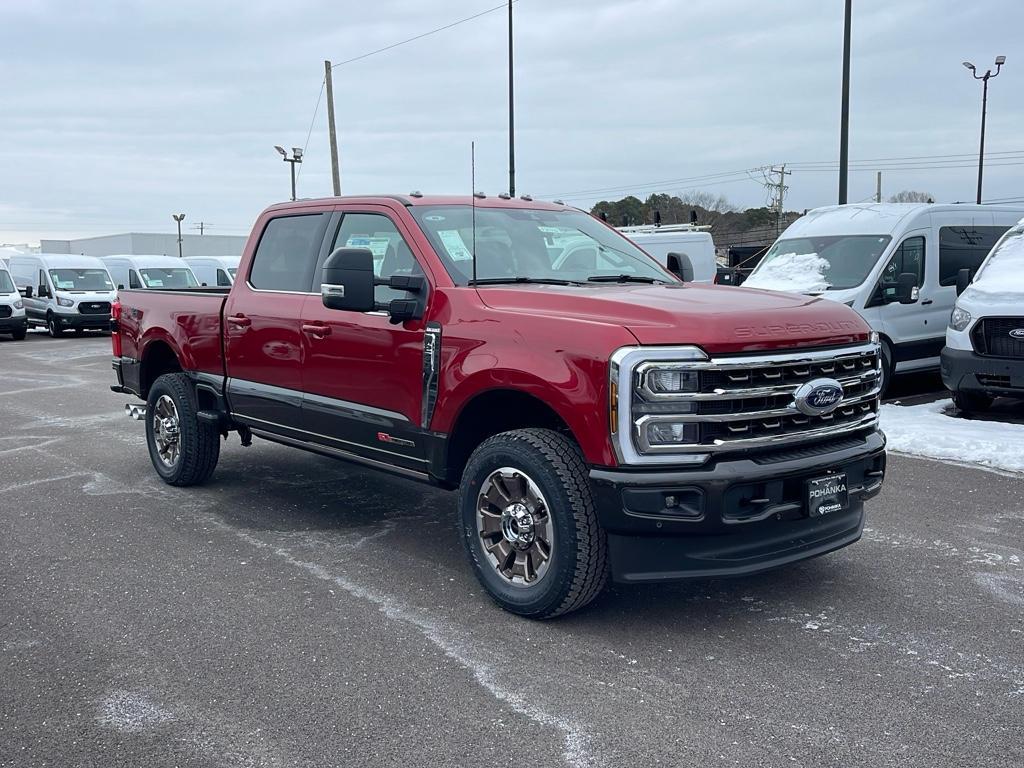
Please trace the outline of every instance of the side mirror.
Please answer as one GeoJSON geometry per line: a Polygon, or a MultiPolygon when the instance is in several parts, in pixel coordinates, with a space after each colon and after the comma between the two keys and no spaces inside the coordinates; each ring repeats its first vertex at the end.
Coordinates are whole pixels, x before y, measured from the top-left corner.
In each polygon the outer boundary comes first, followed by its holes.
{"type": "Polygon", "coordinates": [[[29,299],[33,298],[33,290],[32,286],[27,286],[21,290],[23,297],[29,299]]]}
{"type": "Polygon", "coordinates": [[[377,308],[374,299],[375,280],[373,254],[371,250],[364,248],[340,248],[332,252],[326,261],[322,270],[321,291],[322,302],[326,308],[346,311],[363,312],[373,311],[377,308]]]}
{"type": "Polygon", "coordinates": [[[967,268],[963,268],[957,272],[956,287],[956,295],[959,296],[967,289],[971,282],[971,270],[967,268]]]}
{"type": "Polygon", "coordinates": [[[37,297],[41,299],[44,298],[49,298],[51,297],[50,293],[48,289],[45,285],[40,285],[37,292],[37,297]]]}
{"type": "Polygon", "coordinates": [[[896,300],[902,304],[914,304],[918,299],[919,293],[919,289],[917,285],[917,276],[912,273],[902,273],[897,277],[896,288],[896,300]]]}
{"type": "Polygon", "coordinates": [[[692,282],[694,278],[694,271],[692,263],[687,254],[671,252],[667,256],[667,267],[669,271],[677,276],[684,282],[692,282]]]}
{"type": "Polygon", "coordinates": [[[124,290],[124,285],[119,283],[117,286],[117,290],[124,290]]]}

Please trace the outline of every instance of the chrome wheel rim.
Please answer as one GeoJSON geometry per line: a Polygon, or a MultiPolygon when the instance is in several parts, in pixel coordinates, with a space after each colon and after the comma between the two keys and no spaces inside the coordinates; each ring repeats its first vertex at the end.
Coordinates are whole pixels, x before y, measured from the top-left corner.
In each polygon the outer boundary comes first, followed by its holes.
{"type": "Polygon", "coordinates": [[[180,458],[180,432],[178,411],[171,397],[167,395],[163,395],[158,398],[153,408],[152,421],[153,437],[158,457],[165,467],[172,468],[180,458]]]}
{"type": "Polygon", "coordinates": [[[512,467],[502,467],[490,473],[481,486],[477,501],[477,530],[486,559],[495,572],[510,584],[519,587],[533,586],[543,579],[548,570],[552,558],[554,542],[552,520],[546,499],[535,482],[522,471],[512,467]]]}

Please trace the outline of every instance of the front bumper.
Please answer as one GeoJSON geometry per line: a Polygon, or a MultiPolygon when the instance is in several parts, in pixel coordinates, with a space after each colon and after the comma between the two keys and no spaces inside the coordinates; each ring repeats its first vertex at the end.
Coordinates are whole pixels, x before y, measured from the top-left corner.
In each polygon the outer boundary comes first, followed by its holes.
{"type": "Polygon", "coordinates": [[[88,330],[98,330],[109,331],[110,325],[110,314],[59,313],[54,311],[53,316],[59,323],[62,329],[88,330]]]}
{"type": "Polygon", "coordinates": [[[657,470],[591,469],[590,480],[600,522],[608,535],[613,579],[620,582],[641,582],[744,575],[767,570],[834,551],[860,539],[863,522],[863,502],[880,492],[885,470],[885,437],[875,430],[867,435],[840,438],[828,444],[715,462],[694,470],[671,468],[657,470]],[[806,480],[838,472],[846,472],[850,506],[845,511],[809,518],[804,494],[806,480]]]}
{"type": "Polygon", "coordinates": [[[953,392],[962,391],[979,392],[1010,397],[1024,398],[1024,359],[998,358],[978,355],[973,350],[962,350],[945,347],[941,354],[941,373],[943,382],[946,388],[953,392]]]}
{"type": "Polygon", "coordinates": [[[0,333],[9,333],[21,330],[27,330],[28,326],[27,316],[23,314],[19,316],[13,316],[4,318],[0,318],[0,333]]]}

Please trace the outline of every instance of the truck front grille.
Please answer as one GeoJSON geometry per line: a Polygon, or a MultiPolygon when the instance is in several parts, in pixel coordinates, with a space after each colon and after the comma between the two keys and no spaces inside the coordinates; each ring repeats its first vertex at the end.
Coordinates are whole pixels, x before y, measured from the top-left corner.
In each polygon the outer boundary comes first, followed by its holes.
{"type": "Polygon", "coordinates": [[[12,308],[8,305],[0,305],[0,318],[8,318],[12,316],[13,312],[12,308]]]}
{"type": "Polygon", "coordinates": [[[1021,333],[1017,335],[1024,336],[1024,317],[997,317],[995,318],[984,318],[979,321],[972,332],[972,340],[975,350],[979,355],[1018,359],[1024,358],[1024,337],[1018,338],[1010,334],[1016,331],[1021,333]]]}
{"type": "Polygon", "coordinates": [[[79,311],[81,314],[96,315],[109,315],[111,306],[109,302],[79,302],[79,311]]]}
{"type": "Polygon", "coordinates": [[[643,463],[671,463],[671,457],[776,448],[834,440],[838,437],[876,426],[878,420],[881,376],[879,347],[873,343],[846,348],[750,356],[722,356],[711,359],[673,362],[673,366],[698,373],[695,391],[653,398],[645,394],[638,376],[634,375],[631,414],[634,425],[633,439],[643,463]],[[832,411],[819,415],[810,415],[797,408],[795,394],[805,383],[826,378],[842,385],[843,395],[832,411]],[[685,424],[685,443],[653,447],[644,441],[642,431],[650,420],[685,424]]]}

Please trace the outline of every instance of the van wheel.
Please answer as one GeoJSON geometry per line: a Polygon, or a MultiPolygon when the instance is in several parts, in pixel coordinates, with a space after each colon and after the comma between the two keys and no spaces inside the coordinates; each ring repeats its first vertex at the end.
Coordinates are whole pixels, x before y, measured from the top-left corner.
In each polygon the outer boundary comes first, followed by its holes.
{"type": "Polygon", "coordinates": [[[186,374],[174,373],[161,375],[151,387],[147,401],[146,424],[147,443],[152,463],[157,472],[166,483],[176,486],[200,485],[210,478],[219,460],[220,436],[215,426],[199,421],[194,388],[186,374]]]}
{"type": "Polygon", "coordinates": [[[957,408],[962,412],[969,415],[975,413],[986,411],[990,408],[993,402],[993,398],[983,393],[962,391],[957,391],[952,393],[952,399],[957,408]]]}
{"type": "Polygon", "coordinates": [[[27,328],[18,328],[12,332],[12,339],[20,341],[25,339],[27,334],[27,328]]]}
{"type": "Polygon", "coordinates": [[[49,335],[53,338],[59,338],[63,331],[58,322],[52,313],[47,314],[46,322],[49,335]]]}
{"type": "Polygon", "coordinates": [[[608,547],[606,534],[598,523],[583,457],[574,442],[558,432],[544,429],[523,429],[498,434],[483,442],[470,457],[460,487],[459,498],[461,534],[476,576],[490,596],[505,610],[530,618],[549,618],[584,607],[600,593],[608,578],[608,547]]]}
{"type": "Polygon", "coordinates": [[[880,341],[881,349],[882,365],[879,398],[884,398],[891,384],[893,375],[893,353],[891,344],[884,339],[880,341]]]}

